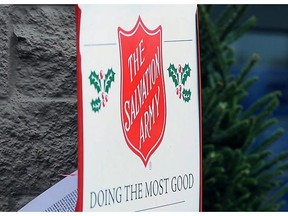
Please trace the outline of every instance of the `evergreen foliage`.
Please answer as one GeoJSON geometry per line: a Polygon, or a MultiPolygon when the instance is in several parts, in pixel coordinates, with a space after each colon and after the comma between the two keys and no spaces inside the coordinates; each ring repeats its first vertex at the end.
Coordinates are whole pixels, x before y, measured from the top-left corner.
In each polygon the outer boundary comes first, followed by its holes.
{"type": "Polygon", "coordinates": [[[277,139],[283,135],[284,130],[277,125],[277,120],[271,115],[279,104],[280,91],[272,92],[259,99],[244,111],[240,101],[247,96],[248,89],[257,81],[257,77],[249,78],[249,73],[260,57],[254,54],[238,76],[231,75],[231,68],[235,61],[235,55],[231,45],[244,34],[254,25],[256,18],[252,17],[241,23],[241,19],[248,6],[235,5],[228,6],[214,22],[211,18],[212,5],[200,5],[198,8],[200,28],[201,63],[202,79],[203,144],[203,211],[278,211],[284,203],[279,199],[288,192],[288,183],[284,182],[282,177],[288,167],[288,152],[284,152],[278,155],[273,155],[269,148],[277,139]],[[276,130],[263,139],[263,135],[266,130],[276,127],[276,130]]]}

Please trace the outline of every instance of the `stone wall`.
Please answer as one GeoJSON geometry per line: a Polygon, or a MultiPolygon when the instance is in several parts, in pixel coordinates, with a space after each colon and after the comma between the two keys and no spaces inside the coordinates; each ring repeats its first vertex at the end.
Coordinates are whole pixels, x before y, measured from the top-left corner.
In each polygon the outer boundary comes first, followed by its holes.
{"type": "Polygon", "coordinates": [[[77,127],[76,82],[76,37],[74,5],[60,5],[54,6],[42,5],[38,6],[30,5],[0,5],[0,12],[0,211],[17,211],[28,202],[63,178],[60,173],[70,173],[77,168],[77,127]]]}

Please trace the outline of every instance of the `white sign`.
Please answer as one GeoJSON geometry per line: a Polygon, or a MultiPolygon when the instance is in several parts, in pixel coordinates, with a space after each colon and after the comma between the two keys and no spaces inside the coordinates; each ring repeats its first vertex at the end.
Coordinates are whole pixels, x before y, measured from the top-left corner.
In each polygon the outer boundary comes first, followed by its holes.
{"type": "Polygon", "coordinates": [[[197,5],[80,5],[76,8],[77,16],[77,56],[79,139],[78,196],[77,211],[199,211],[201,207],[201,147],[199,82],[196,13],[197,5]]]}

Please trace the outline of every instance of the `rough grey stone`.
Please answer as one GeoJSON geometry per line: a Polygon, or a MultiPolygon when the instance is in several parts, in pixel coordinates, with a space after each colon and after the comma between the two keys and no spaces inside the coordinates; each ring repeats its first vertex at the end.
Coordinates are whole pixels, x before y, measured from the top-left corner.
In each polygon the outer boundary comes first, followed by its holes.
{"type": "Polygon", "coordinates": [[[8,78],[9,52],[9,29],[8,18],[6,15],[6,8],[1,8],[0,11],[0,98],[6,98],[8,95],[9,88],[8,83],[8,78]]]}
{"type": "Polygon", "coordinates": [[[17,39],[16,49],[19,57],[18,73],[16,85],[18,91],[22,94],[29,96],[62,97],[75,95],[76,89],[76,47],[75,36],[76,32],[75,27],[75,15],[72,7],[58,6],[35,6],[25,7],[15,6],[12,12],[12,18],[14,33],[17,39]]]}
{"type": "Polygon", "coordinates": [[[75,22],[74,5],[54,6],[0,5],[0,142],[0,211],[17,211],[27,203],[63,178],[60,173],[70,173],[77,168],[77,123],[76,100],[76,53],[75,22]]]}
{"type": "Polygon", "coordinates": [[[37,195],[37,193],[34,194],[32,193],[28,195],[26,194],[16,195],[9,197],[9,201],[8,202],[10,206],[13,206],[13,208],[18,210],[22,208],[27,202],[28,201],[32,201],[37,195]]]}
{"type": "Polygon", "coordinates": [[[77,125],[76,106],[75,102],[24,102],[13,104],[0,105],[0,129],[1,133],[0,146],[0,188],[1,194],[10,198],[0,207],[0,211],[2,211],[14,209],[16,197],[38,193],[41,193],[61,179],[60,173],[69,173],[75,170],[77,166],[77,125]]]}
{"type": "Polygon", "coordinates": [[[8,202],[9,198],[10,197],[0,194],[0,207],[1,207],[0,211],[5,211],[6,209],[6,212],[9,208],[8,209],[9,204],[8,206],[9,200],[8,202]]]}

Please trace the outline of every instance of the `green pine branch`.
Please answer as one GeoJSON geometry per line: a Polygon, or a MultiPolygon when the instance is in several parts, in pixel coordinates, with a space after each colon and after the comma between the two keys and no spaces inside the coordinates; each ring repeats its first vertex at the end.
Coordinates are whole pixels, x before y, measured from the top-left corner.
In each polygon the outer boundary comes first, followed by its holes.
{"type": "Polygon", "coordinates": [[[230,44],[242,37],[256,22],[255,16],[242,21],[243,15],[249,6],[234,5],[228,6],[219,17],[212,19],[210,15],[213,11],[213,5],[199,5],[198,9],[200,26],[200,41],[202,84],[203,158],[203,211],[270,211],[279,210],[284,203],[280,200],[288,191],[288,187],[283,180],[282,175],[288,171],[288,153],[284,152],[276,156],[269,148],[283,135],[284,130],[277,125],[278,121],[272,116],[273,112],[279,105],[279,98],[282,94],[278,91],[269,93],[258,99],[247,110],[243,109],[241,102],[248,94],[248,90],[254,83],[258,81],[258,77],[251,77],[250,74],[260,57],[254,53],[238,76],[233,76],[230,71],[236,59],[234,51],[230,44]],[[273,133],[263,136],[271,127],[276,128],[273,133]]]}

